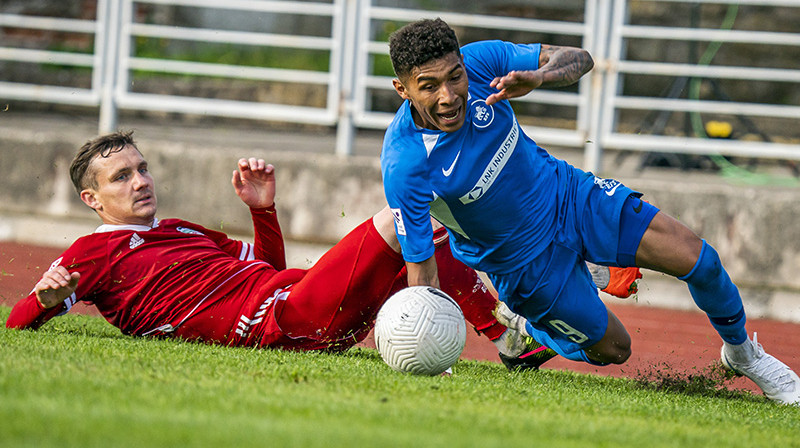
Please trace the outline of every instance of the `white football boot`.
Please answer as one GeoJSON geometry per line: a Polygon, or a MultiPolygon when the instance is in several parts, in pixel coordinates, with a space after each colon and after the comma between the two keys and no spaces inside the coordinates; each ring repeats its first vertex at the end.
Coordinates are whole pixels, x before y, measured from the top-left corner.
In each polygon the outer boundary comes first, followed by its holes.
{"type": "Polygon", "coordinates": [[[757,336],[755,332],[752,340],[749,339],[740,345],[732,345],[724,342],[721,352],[721,359],[723,364],[734,372],[747,377],[759,386],[767,398],[783,404],[800,405],[800,378],[792,369],[774,357],[766,353],[761,345],[757,341],[757,336]]]}

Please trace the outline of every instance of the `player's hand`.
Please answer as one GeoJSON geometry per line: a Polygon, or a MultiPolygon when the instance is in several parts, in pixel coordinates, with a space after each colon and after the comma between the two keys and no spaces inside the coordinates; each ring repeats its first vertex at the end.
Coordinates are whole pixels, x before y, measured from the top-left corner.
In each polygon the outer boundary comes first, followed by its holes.
{"type": "Polygon", "coordinates": [[[498,89],[497,93],[490,95],[486,98],[486,104],[491,105],[500,101],[523,96],[542,85],[543,81],[542,74],[538,71],[512,71],[504,76],[495,78],[490,84],[491,87],[498,89]]]}
{"type": "Polygon", "coordinates": [[[252,208],[264,208],[273,205],[276,189],[275,184],[274,166],[266,163],[263,159],[250,158],[246,159],[243,158],[238,161],[238,170],[233,171],[232,184],[236,193],[245,204],[252,208]]]}
{"type": "Polygon", "coordinates": [[[80,278],[80,273],[76,272],[70,273],[64,266],[58,266],[42,274],[42,278],[38,281],[34,288],[35,295],[44,308],[52,308],[60,304],[71,295],[75,292],[80,278]]]}

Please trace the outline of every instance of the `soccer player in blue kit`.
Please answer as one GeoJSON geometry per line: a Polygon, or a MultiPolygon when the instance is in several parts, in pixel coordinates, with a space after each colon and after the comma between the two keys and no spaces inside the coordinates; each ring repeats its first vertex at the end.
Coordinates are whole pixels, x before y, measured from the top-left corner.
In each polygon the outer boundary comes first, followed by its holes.
{"type": "Polygon", "coordinates": [[[624,363],[629,358],[631,338],[620,321],[601,301],[585,262],[608,266],[637,266],[663,272],[685,281],[694,300],[723,339],[722,361],[727,367],[753,380],[769,398],[781,403],[800,404],[800,378],[786,365],[764,351],[756,336],[748,338],[742,300],[713,247],[675,219],[640,199],[641,194],[615,180],[598,178],[550,155],[523,132],[508,101],[540,87],[559,87],[573,84],[594,66],[591,56],[583,49],[536,44],[517,44],[500,41],[482,41],[460,46],[453,30],[442,19],[418,21],[407,25],[390,36],[390,55],[397,78],[392,81],[396,91],[405,100],[386,132],[381,157],[384,187],[408,270],[409,285],[438,285],[430,216],[448,228],[453,254],[468,266],[487,273],[507,308],[525,319],[516,319],[529,335],[566,358],[600,365],[624,363]]]}

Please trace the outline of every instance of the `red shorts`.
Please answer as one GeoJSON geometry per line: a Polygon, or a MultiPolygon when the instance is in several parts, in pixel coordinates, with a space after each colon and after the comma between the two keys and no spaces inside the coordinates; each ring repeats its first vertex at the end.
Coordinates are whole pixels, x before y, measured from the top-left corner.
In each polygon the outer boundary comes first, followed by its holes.
{"type": "Polygon", "coordinates": [[[286,289],[288,295],[277,297],[264,323],[260,346],[292,349],[313,350],[317,349],[344,350],[351,347],[365,338],[371,329],[380,307],[392,291],[396,280],[405,263],[402,257],[385,242],[369,219],[357,227],[326,253],[321,258],[301,279],[286,289]]]}
{"type": "MultiPolygon", "coordinates": [[[[181,328],[179,336],[189,339],[197,339],[237,346],[254,346],[303,350],[344,350],[363,340],[372,328],[379,309],[390,295],[407,286],[405,263],[400,254],[391,249],[378,233],[370,219],[353,230],[331,249],[310,270],[286,269],[263,279],[256,275],[246,280],[236,294],[232,293],[227,298],[199,312],[181,328]]],[[[491,313],[497,303],[476,272],[453,258],[448,244],[440,244],[435,251],[441,288],[460,305],[467,321],[491,340],[501,335],[504,330],[491,313]]]]}

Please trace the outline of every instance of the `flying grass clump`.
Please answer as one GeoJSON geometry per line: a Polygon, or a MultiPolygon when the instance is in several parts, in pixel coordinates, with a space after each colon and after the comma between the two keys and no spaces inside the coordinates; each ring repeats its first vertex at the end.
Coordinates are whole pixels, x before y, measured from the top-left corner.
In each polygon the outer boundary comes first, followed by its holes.
{"type": "Polygon", "coordinates": [[[747,391],[732,389],[730,383],[738,376],[723,366],[721,362],[715,361],[699,371],[687,371],[683,369],[675,369],[667,363],[662,362],[643,370],[637,370],[634,380],[638,386],[647,389],[689,395],[696,395],[715,398],[740,399],[754,396],[747,391]]]}

